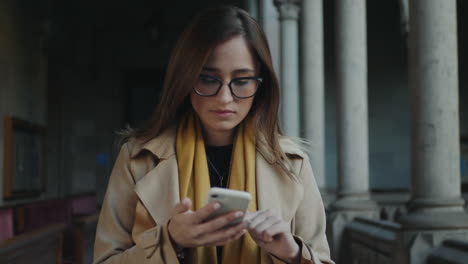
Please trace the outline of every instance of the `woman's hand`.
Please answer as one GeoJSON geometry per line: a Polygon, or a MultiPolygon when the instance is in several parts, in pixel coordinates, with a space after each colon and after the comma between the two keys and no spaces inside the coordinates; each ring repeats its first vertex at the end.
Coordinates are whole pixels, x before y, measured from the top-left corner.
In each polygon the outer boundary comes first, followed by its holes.
{"type": "Polygon", "coordinates": [[[299,263],[299,246],[295,241],[291,233],[289,225],[279,217],[273,214],[273,212],[269,210],[263,210],[252,213],[247,213],[245,220],[248,222],[248,230],[251,236],[258,245],[266,251],[275,256],[289,263],[299,263]]]}
{"type": "Polygon", "coordinates": [[[208,221],[204,221],[221,206],[217,203],[213,202],[195,211],[192,210],[192,201],[186,197],[183,201],[175,206],[172,211],[171,218],[168,225],[168,231],[171,238],[178,247],[186,248],[202,246],[221,246],[233,240],[239,239],[246,231],[246,223],[242,222],[231,227],[224,228],[227,224],[236,219],[243,216],[243,211],[233,211],[220,216],[208,221]]]}

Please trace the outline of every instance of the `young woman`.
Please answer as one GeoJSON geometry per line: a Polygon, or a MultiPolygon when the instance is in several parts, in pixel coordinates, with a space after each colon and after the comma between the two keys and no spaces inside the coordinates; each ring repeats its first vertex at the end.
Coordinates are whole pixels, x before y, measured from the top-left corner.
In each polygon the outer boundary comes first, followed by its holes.
{"type": "Polygon", "coordinates": [[[98,225],[95,246],[94,263],[332,263],[325,234],[325,212],[307,155],[294,143],[281,135],[278,125],[279,88],[266,38],[257,22],[244,11],[235,7],[224,6],[208,10],[196,18],[181,35],[170,59],[160,102],[151,121],[143,128],[130,132],[129,140],[122,147],[110,178],[98,225]],[[238,211],[228,213],[211,220],[206,219],[220,207],[217,203],[204,204],[208,191],[213,186],[248,191],[253,198],[241,224],[225,227],[229,222],[244,215],[238,211]]]}

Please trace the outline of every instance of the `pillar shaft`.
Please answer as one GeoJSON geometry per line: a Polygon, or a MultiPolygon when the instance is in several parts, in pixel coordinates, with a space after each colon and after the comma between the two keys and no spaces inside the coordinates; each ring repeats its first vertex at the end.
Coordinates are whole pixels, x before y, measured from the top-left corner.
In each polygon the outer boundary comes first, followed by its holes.
{"type": "Polygon", "coordinates": [[[400,220],[404,227],[408,229],[422,229],[438,230],[458,228],[468,230],[468,216],[463,209],[464,201],[461,196],[459,133],[458,83],[456,5],[456,0],[439,1],[435,0],[410,0],[409,70],[411,98],[412,146],[412,196],[409,208],[409,213],[400,220]]]}
{"type": "Polygon", "coordinates": [[[297,137],[299,136],[299,79],[298,34],[299,0],[275,0],[275,4],[277,7],[279,12],[280,28],[280,76],[282,104],[281,102],[282,124],[286,135],[297,137]]]}
{"type": "Polygon", "coordinates": [[[343,0],[336,2],[336,51],[338,106],[337,116],[338,120],[338,185],[339,196],[368,194],[369,186],[368,131],[367,82],[367,60],[366,13],[365,0],[343,0]]]}
{"type": "Polygon", "coordinates": [[[367,89],[367,55],[366,22],[366,0],[340,0],[335,2],[336,34],[335,50],[336,54],[337,108],[337,139],[338,147],[337,151],[338,161],[338,199],[331,204],[331,212],[328,219],[329,233],[331,240],[331,253],[338,263],[349,263],[349,257],[346,251],[341,248],[345,226],[356,217],[378,218],[378,208],[375,202],[370,199],[369,190],[368,126],[367,89]]]}
{"type": "Polygon", "coordinates": [[[324,60],[323,37],[323,0],[303,0],[302,33],[302,44],[301,57],[303,58],[302,65],[302,119],[304,137],[310,142],[311,149],[310,150],[311,163],[317,183],[320,189],[325,188],[325,166],[324,157],[325,153],[324,149],[325,141],[324,102],[324,60]]]}
{"type": "Polygon", "coordinates": [[[272,0],[260,0],[259,3],[259,20],[265,33],[268,40],[269,45],[272,57],[274,68],[279,80],[280,72],[279,62],[280,56],[280,33],[278,15],[278,11],[274,4],[272,0]]]}
{"type": "Polygon", "coordinates": [[[255,0],[243,0],[245,1],[244,3],[247,8],[246,8],[250,15],[254,18],[258,20],[259,16],[259,10],[258,6],[259,2],[255,0]]]}
{"type": "Polygon", "coordinates": [[[459,118],[458,91],[457,35],[456,18],[456,0],[450,0],[446,1],[430,0],[410,1],[410,26],[411,30],[410,39],[410,83],[412,107],[412,132],[413,195],[415,199],[442,199],[459,198],[461,193],[460,188],[459,118]]]}

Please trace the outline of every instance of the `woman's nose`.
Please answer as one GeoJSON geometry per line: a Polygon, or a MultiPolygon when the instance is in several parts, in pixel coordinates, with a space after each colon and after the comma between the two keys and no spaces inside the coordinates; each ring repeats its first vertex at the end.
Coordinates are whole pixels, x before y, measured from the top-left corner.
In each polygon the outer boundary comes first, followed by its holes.
{"type": "Polygon", "coordinates": [[[223,102],[229,102],[233,100],[233,96],[229,87],[228,84],[224,83],[223,83],[221,88],[217,95],[217,99],[218,98],[223,102]]]}

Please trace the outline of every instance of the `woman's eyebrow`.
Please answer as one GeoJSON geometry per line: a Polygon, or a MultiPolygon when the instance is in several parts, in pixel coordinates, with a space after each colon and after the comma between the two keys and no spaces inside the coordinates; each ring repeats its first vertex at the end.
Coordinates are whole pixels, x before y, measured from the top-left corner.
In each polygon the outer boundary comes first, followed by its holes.
{"type": "Polygon", "coordinates": [[[247,73],[256,72],[252,69],[244,68],[240,69],[238,69],[231,72],[233,73],[247,73]]]}
{"type": "Polygon", "coordinates": [[[204,66],[202,69],[202,71],[217,72],[218,72],[220,71],[216,68],[211,67],[207,66],[204,66]]]}
{"type": "MultiPolygon", "coordinates": [[[[248,73],[255,72],[255,70],[247,68],[241,68],[233,71],[230,73],[248,73]]],[[[220,70],[219,69],[214,67],[204,66],[202,69],[202,71],[215,72],[220,72],[220,70]]]]}

